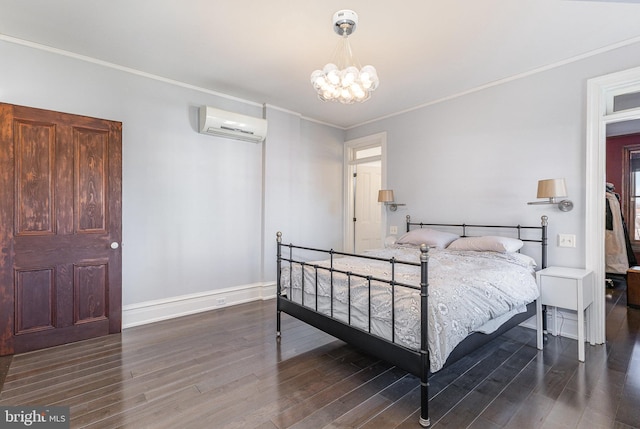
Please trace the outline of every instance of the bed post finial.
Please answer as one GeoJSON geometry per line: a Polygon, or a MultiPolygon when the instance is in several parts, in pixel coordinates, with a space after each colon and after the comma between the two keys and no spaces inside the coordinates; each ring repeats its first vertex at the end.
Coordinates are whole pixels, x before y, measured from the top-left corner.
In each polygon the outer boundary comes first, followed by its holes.
{"type": "Polygon", "coordinates": [[[429,254],[428,256],[429,248],[426,244],[425,244],[424,243],[420,245],[420,249],[421,253],[420,257],[421,261],[423,261],[428,260],[429,254]]]}
{"type": "Polygon", "coordinates": [[[282,232],[278,231],[277,232],[276,234],[277,238],[277,242],[280,243],[282,240],[282,232]]]}
{"type": "Polygon", "coordinates": [[[548,216],[546,215],[542,215],[541,218],[541,225],[544,226],[548,226],[548,216]]]}

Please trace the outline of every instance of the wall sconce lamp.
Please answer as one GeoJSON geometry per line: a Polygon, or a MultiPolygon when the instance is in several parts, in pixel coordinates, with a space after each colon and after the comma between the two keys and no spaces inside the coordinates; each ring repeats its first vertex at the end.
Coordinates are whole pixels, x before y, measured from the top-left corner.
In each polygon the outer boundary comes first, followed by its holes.
{"type": "Polygon", "coordinates": [[[558,200],[559,199],[567,197],[567,193],[565,179],[547,179],[538,181],[537,198],[548,198],[547,201],[528,202],[529,205],[550,204],[557,204],[560,211],[567,212],[573,210],[573,205],[572,201],[564,199],[558,200]]]}
{"type": "Polygon", "coordinates": [[[388,206],[390,211],[396,211],[399,206],[405,206],[405,204],[394,203],[394,195],[393,190],[379,190],[378,195],[378,202],[381,202],[388,206]]]}

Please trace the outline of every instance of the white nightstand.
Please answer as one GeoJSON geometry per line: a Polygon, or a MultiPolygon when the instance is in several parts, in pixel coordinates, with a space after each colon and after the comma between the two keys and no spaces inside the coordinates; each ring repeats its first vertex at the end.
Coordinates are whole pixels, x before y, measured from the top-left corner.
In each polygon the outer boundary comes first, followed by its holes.
{"type": "MultiPolygon", "coordinates": [[[[536,273],[537,282],[540,289],[540,297],[537,301],[537,337],[538,349],[542,350],[543,346],[542,334],[542,305],[562,308],[577,311],[578,359],[584,363],[585,358],[585,310],[590,306],[593,300],[593,274],[591,270],[562,267],[548,267],[536,273]]],[[[586,323],[589,323],[590,317],[587,317],[586,323]]],[[[553,317],[557,317],[555,310],[553,317]]],[[[554,327],[558,325],[555,320],[554,327]]],[[[590,311],[586,313],[589,316],[590,311]]]]}

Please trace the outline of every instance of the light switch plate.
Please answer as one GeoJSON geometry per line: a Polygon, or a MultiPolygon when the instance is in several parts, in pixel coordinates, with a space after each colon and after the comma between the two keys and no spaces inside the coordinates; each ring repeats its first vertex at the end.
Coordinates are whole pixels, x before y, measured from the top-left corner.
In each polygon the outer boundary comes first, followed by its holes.
{"type": "Polygon", "coordinates": [[[390,234],[397,234],[398,232],[398,227],[396,226],[390,226],[390,234]]]}

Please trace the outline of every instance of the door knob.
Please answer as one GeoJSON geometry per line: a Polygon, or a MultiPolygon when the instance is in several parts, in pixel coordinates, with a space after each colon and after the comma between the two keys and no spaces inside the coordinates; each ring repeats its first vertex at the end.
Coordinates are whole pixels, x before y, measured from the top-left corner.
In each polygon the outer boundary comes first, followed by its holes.
{"type": "Polygon", "coordinates": [[[114,241],[110,245],[111,249],[118,249],[119,245],[119,243],[114,241]]]}

